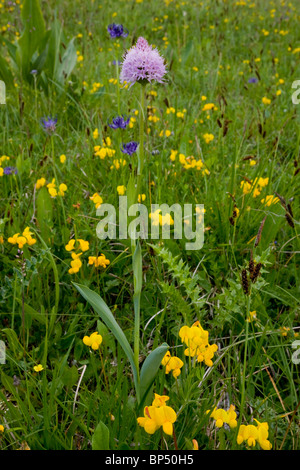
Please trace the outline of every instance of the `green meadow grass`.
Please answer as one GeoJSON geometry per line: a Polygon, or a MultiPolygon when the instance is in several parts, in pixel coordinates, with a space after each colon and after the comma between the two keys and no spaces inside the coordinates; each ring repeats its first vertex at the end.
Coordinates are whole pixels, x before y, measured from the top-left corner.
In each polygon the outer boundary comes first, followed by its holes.
{"type": "Polygon", "coordinates": [[[299,252],[300,104],[293,103],[293,83],[300,79],[299,5],[297,1],[220,1],[105,1],[40,1],[47,30],[55,23],[62,26],[61,41],[55,47],[60,64],[67,46],[73,38],[77,60],[68,77],[58,82],[46,68],[47,83],[40,74],[23,77],[8,53],[24,30],[19,4],[0,0],[0,79],[4,79],[4,70],[9,69],[10,82],[6,84],[6,105],[0,105],[0,157],[9,156],[0,163],[0,337],[6,348],[6,364],[0,364],[0,449],[9,451],[28,447],[33,450],[144,449],[193,449],[193,438],[201,449],[247,449],[247,443],[237,444],[239,425],[267,421],[272,449],[299,450],[299,372],[294,342],[299,332],[299,252]],[[141,186],[149,212],[151,203],[204,204],[205,243],[200,250],[186,251],[185,240],[141,240],[141,267],[132,263],[130,240],[100,240],[95,233],[99,220],[92,197],[97,192],[104,202],[118,206],[118,186],[129,188],[130,175],[134,173],[136,159],[120,152],[121,144],[139,140],[139,119],[142,112],[139,83],[129,88],[117,84],[117,62],[141,35],[158,48],[169,69],[164,84],[146,85],[145,163],[141,186]],[[168,403],[178,414],[174,426],[176,438],[158,431],[149,435],[136,421],[144,413],[137,396],[130,362],[110,328],[77,290],[74,283],[97,292],[109,307],[130,345],[136,345],[134,303],[137,271],[142,282],[137,361],[140,367],[153,349],[167,342],[170,352],[185,363],[177,380],[160,365],[144,404],[151,405],[155,393],[170,396],[168,403]],[[211,368],[186,356],[178,333],[181,327],[198,321],[209,334],[209,342],[218,346],[211,368]],[[226,406],[223,400],[236,407],[238,426],[233,429],[218,428],[207,410],[226,406]],[[81,254],[82,265],[78,273],[70,274],[71,253],[65,247],[71,239],[89,241],[89,249],[81,254]],[[28,226],[36,243],[19,249],[7,239],[22,233],[28,226]],[[241,279],[251,260],[262,265],[255,283],[249,280],[249,293],[241,279]],[[126,130],[113,130],[106,124],[119,114],[134,117],[126,130]],[[130,32],[127,38],[111,39],[106,28],[111,23],[123,24],[130,32]],[[82,339],[97,331],[104,340],[97,351],[86,346],[82,339]],[[51,137],[42,129],[41,118],[57,116],[56,132],[51,137]],[[89,257],[103,254],[111,262],[105,269],[88,265],[89,257]],[[53,181],[67,186],[64,196],[51,197],[47,185],[53,181]],[[95,155],[95,147],[110,143],[115,154],[102,159],[95,155]],[[201,168],[186,168],[191,158],[202,161],[201,168]],[[126,166],[115,169],[115,159],[126,159],[126,166]],[[276,198],[271,206],[261,202],[269,196],[276,198]],[[36,182],[45,177],[45,185],[37,190],[36,182]],[[17,170],[16,174],[5,174],[8,166],[17,170]],[[214,105],[213,110],[202,110],[209,102],[214,105]],[[40,364],[44,367],[39,373],[33,368],[40,364]],[[205,134],[214,138],[207,143],[205,134]]]}

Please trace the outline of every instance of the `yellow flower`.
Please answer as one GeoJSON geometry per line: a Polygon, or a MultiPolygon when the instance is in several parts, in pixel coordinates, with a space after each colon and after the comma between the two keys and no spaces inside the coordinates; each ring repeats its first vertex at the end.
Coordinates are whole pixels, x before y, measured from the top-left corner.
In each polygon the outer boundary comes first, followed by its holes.
{"type": "Polygon", "coordinates": [[[197,440],[195,439],[192,440],[193,444],[193,450],[199,450],[199,446],[197,440]]]}
{"type": "Polygon", "coordinates": [[[80,256],[83,254],[81,253],[78,254],[72,253],[72,258],[73,260],[71,262],[71,267],[68,272],[70,273],[68,274],[73,274],[78,273],[80,269],[82,266],[82,261],[80,260],[80,256]]]}
{"type": "Polygon", "coordinates": [[[0,432],[2,432],[3,434],[4,430],[4,426],[2,425],[0,425],[0,432]]]}
{"type": "Polygon", "coordinates": [[[167,108],[166,114],[167,113],[168,114],[173,113],[174,115],[176,111],[175,108],[171,107],[167,108]]]}
{"type": "Polygon", "coordinates": [[[72,251],[74,248],[75,243],[75,239],[71,239],[65,247],[66,250],[68,251],[72,251]]]}
{"type": "MultiPolygon", "coordinates": [[[[220,408],[219,409],[215,407],[210,416],[216,421],[216,427],[221,428],[225,422],[226,423],[227,423],[228,417],[227,418],[227,413],[224,409],[220,408]]],[[[205,413],[209,413],[211,411],[209,410],[205,413]]]]}
{"type": "Polygon", "coordinates": [[[89,250],[89,242],[82,239],[79,239],[77,240],[80,246],[80,250],[84,252],[89,250]]]}
{"type": "Polygon", "coordinates": [[[35,240],[32,236],[32,232],[31,234],[30,229],[29,227],[26,227],[22,235],[26,238],[28,245],[31,246],[35,244],[36,242],[36,238],[35,240]]]}
{"type": "Polygon", "coordinates": [[[93,265],[96,267],[102,266],[104,269],[110,264],[110,260],[106,258],[104,254],[100,254],[102,255],[97,257],[95,256],[90,256],[89,259],[89,265],[93,265]]]}
{"type": "Polygon", "coordinates": [[[91,197],[89,198],[94,202],[95,206],[96,209],[101,206],[101,205],[103,202],[103,200],[101,196],[97,193],[96,193],[91,197]]]}
{"type": "Polygon", "coordinates": [[[7,241],[8,241],[8,243],[12,244],[16,244],[17,242],[17,238],[18,240],[19,233],[15,234],[14,233],[13,237],[9,237],[7,241]]]}
{"type": "Polygon", "coordinates": [[[271,450],[272,446],[271,442],[268,439],[268,431],[269,427],[267,422],[261,423],[255,419],[257,426],[251,425],[242,425],[240,426],[237,438],[237,442],[239,445],[246,441],[249,447],[254,447],[257,441],[263,450],[271,450]]]}
{"type": "Polygon", "coordinates": [[[33,367],[34,371],[36,372],[40,372],[45,369],[43,367],[40,363],[39,365],[33,367]]]}
{"type": "Polygon", "coordinates": [[[209,333],[203,329],[199,322],[197,321],[191,327],[185,326],[182,327],[179,332],[179,336],[181,339],[188,347],[184,352],[185,356],[197,357],[197,362],[204,362],[210,368],[213,364],[212,360],[214,353],[218,350],[218,346],[216,344],[210,345],[208,341],[209,333]]]}
{"type": "Polygon", "coordinates": [[[103,339],[101,335],[97,332],[93,332],[90,336],[84,336],[83,341],[84,344],[90,347],[94,350],[98,350],[101,344],[103,339]]]}
{"type": "Polygon", "coordinates": [[[144,194],[139,194],[138,197],[138,203],[144,202],[146,198],[146,195],[144,194]]]}
{"type": "Polygon", "coordinates": [[[273,204],[275,204],[279,202],[279,198],[274,196],[275,195],[270,195],[266,196],[266,198],[262,199],[261,202],[262,203],[269,207],[270,206],[273,204]]]}
{"type": "Polygon", "coordinates": [[[260,423],[258,420],[254,419],[256,421],[258,428],[258,441],[260,445],[263,450],[271,450],[272,446],[271,442],[268,439],[268,434],[269,426],[267,422],[260,423]]]}
{"type": "Polygon", "coordinates": [[[265,97],[262,98],[262,103],[266,105],[268,105],[272,102],[271,101],[269,98],[265,97]]]}
{"type": "Polygon", "coordinates": [[[126,160],[122,159],[118,160],[120,159],[117,159],[113,160],[113,166],[112,164],[110,168],[111,170],[115,168],[116,169],[118,170],[122,167],[120,166],[125,166],[126,164],[126,160]]]}
{"type": "Polygon", "coordinates": [[[67,190],[67,186],[63,183],[59,185],[59,191],[56,190],[56,183],[55,179],[52,179],[52,182],[47,185],[48,191],[51,197],[56,197],[57,195],[62,196],[64,196],[64,194],[67,190]]]}
{"type": "Polygon", "coordinates": [[[117,191],[120,196],[123,196],[124,195],[126,191],[126,187],[123,185],[117,187],[117,191]]]}
{"type": "Polygon", "coordinates": [[[97,127],[93,132],[93,138],[96,140],[99,136],[99,132],[97,127]]]}
{"type": "Polygon", "coordinates": [[[227,412],[227,424],[231,427],[229,428],[233,428],[237,427],[237,422],[236,417],[237,419],[237,414],[235,411],[235,406],[231,404],[229,409],[227,412]]]}
{"type": "Polygon", "coordinates": [[[257,428],[253,425],[247,425],[244,431],[244,440],[246,440],[249,447],[255,446],[256,445],[256,441],[258,438],[258,433],[257,428]]]}
{"type": "Polygon", "coordinates": [[[43,178],[38,179],[36,183],[36,188],[37,190],[44,186],[46,182],[46,179],[42,177],[43,178]]]}
{"type": "Polygon", "coordinates": [[[171,215],[170,214],[166,214],[166,215],[161,216],[161,221],[160,219],[161,226],[168,225],[174,225],[174,221],[171,215]]]}
{"type": "Polygon", "coordinates": [[[60,157],[60,161],[63,165],[65,163],[66,159],[66,155],[62,154],[60,157]]]}
{"type": "Polygon", "coordinates": [[[212,134],[206,133],[202,135],[204,136],[203,137],[206,143],[209,144],[213,139],[214,141],[214,135],[212,134]]]}
{"type": "Polygon", "coordinates": [[[249,322],[250,322],[257,319],[257,312],[255,311],[251,311],[249,312],[249,316],[247,320],[249,322]]]}
{"type": "Polygon", "coordinates": [[[18,244],[18,248],[21,249],[22,249],[27,242],[27,239],[23,236],[18,236],[16,242],[18,244]]]}
{"type": "MultiPolygon", "coordinates": [[[[261,186],[259,187],[263,188],[267,186],[269,182],[269,178],[268,177],[264,178],[263,179],[262,177],[258,179],[258,184],[257,182],[258,186],[261,186]]],[[[254,182],[255,185],[256,181],[256,179],[254,182]]]]}
{"type": "Polygon", "coordinates": [[[178,153],[178,151],[176,150],[171,150],[170,160],[173,161],[175,161],[176,157],[176,156],[178,153]]]}
{"type": "Polygon", "coordinates": [[[279,329],[282,336],[285,337],[287,336],[288,332],[290,329],[291,328],[287,327],[283,326],[284,327],[280,327],[280,329],[279,329]]]}
{"type": "Polygon", "coordinates": [[[168,351],[163,358],[161,364],[166,367],[165,372],[167,374],[172,371],[173,377],[176,378],[180,375],[181,371],[180,369],[183,367],[183,361],[179,358],[174,356],[172,357],[169,351],[168,351]]]}
{"type": "Polygon", "coordinates": [[[169,406],[165,405],[165,402],[170,398],[166,396],[160,396],[155,393],[155,398],[151,406],[146,406],[144,409],[144,417],[137,418],[137,421],[140,426],[143,427],[148,434],[154,434],[161,426],[163,430],[167,435],[173,435],[173,425],[177,419],[176,412],[169,406]]]}
{"type": "Polygon", "coordinates": [[[67,191],[67,186],[63,183],[59,185],[59,190],[58,195],[63,197],[65,192],[67,191]]]}
{"type": "Polygon", "coordinates": [[[217,110],[218,108],[213,104],[215,103],[206,103],[202,109],[202,111],[217,110]]]}
{"type": "Polygon", "coordinates": [[[47,189],[49,190],[48,191],[51,197],[55,198],[57,195],[58,194],[56,189],[52,187],[51,187],[47,189]]]}

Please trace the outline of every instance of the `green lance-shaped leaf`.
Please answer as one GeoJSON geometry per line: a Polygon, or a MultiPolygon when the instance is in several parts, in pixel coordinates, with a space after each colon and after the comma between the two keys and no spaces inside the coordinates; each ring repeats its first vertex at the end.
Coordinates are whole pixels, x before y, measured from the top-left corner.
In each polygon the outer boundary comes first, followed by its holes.
{"type": "Polygon", "coordinates": [[[109,450],[109,430],[105,424],[101,421],[100,421],[97,426],[92,437],[92,450],[109,450]]]}
{"type": "Polygon", "coordinates": [[[16,59],[18,63],[20,71],[24,78],[30,73],[30,63],[33,55],[39,47],[40,44],[45,34],[45,24],[41,9],[39,0],[25,0],[22,6],[21,14],[24,30],[18,42],[18,47],[16,55],[16,59]]]}
{"type": "Polygon", "coordinates": [[[2,80],[7,88],[13,86],[13,76],[10,69],[9,68],[8,64],[4,58],[0,56],[0,80],[2,80]]]}
{"type": "Polygon", "coordinates": [[[56,74],[55,79],[58,83],[63,84],[66,79],[68,79],[74,68],[77,62],[77,56],[76,49],[74,44],[75,38],[73,38],[69,43],[63,56],[62,59],[61,63],[59,63],[56,74]]]}
{"type": "Polygon", "coordinates": [[[140,405],[142,406],[153,383],[157,374],[159,368],[162,360],[167,351],[168,351],[169,347],[167,343],[163,343],[162,345],[158,347],[149,354],[145,360],[141,369],[140,380],[140,394],[141,398],[140,405]]]}
{"type": "Polygon", "coordinates": [[[47,46],[47,57],[44,65],[46,76],[55,81],[58,72],[60,61],[60,52],[62,33],[62,26],[55,16],[49,35],[47,46]]]}
{"type": "Polygon", "coordinates": [[[74,283],[73,284],[79,292],[90,304],[93,308],[99,315],[102,320],[114,335],[124,351],[131,365],[133,373],[135,386],[137,394],[138,402],[139,400],[139,382],[138,371],[135,365],[133,352],[127,339],[124,333],[116,321],[111,311],[100,295],[85,286],[74,283]]]}

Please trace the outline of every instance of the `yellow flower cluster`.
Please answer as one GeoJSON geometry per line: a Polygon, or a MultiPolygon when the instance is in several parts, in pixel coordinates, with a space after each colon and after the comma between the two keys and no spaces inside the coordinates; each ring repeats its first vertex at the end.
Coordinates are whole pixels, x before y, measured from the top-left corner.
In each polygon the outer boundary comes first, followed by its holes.
{"type": "Polygon", "coordinates": [[[102,266],[104,269],[110,264],[110,260],[107,259],[104,254],[101,254],[101,255],[97,257],[95,256],[90,256],[89,259],[89,265],[93,265],[96,267],[102,266]]]}
{"type": "MultiPolygon", "coordinates": [[[[63,197],[64,196],[66,191],[67,191],[67,186],[63,183],[59,185],[58,192],[56,188],[56,183],[55,178],[53,178],[51,183],[47,184],[48,191],[51,197],[55,198],[55,197],[59,196],[63,197]]],[[[41,181],[40,182],[41,184],[41,181]]]]}
{"type": "Polygon", "coordinates": [[[123,196],[124,195],[126,191],[126,187],[123,185],[119,185],[121,186],[117,186],[117,191],[119,196],[123,196]]]}
{"type": "Polygon", "coordinates": [[[214,140],[214,135],[209,133],[205,133],[204,135],[203,133],[203,137],[206,143],[207,144],[208,144],[212,141],[214,140]]]}
{"type": "Polygon", "coordinates": [[[82,262],[80,258],[82,254],[82,252],[84,252],[89,250],[89,242],[82,239],[74,240],[76,239],[71,239],[65,247],[66,251],[70,252],[71,251],[75,250],[75,243],[77,245],[76,249],[82,250],[81,251],[81,252],[76,254],[77,253],[72,253],[71,256],[72,256],[71,267],[68,272],[70,273],[68,274],[73,274],[78,273],[80,269],[82,266],[82,262]]]}
{"type": "Polygon", "coordinates": [[[261,202],[263,204],[267,206],[268,207],[279,202],[279,198],[274,196],[275,195],[267,195],[266,198],[262,199],[261,202]]]}
{"type": "Polygon", "coordinates": [[[89,250],[89,242],[82,239],[74,240],[76,239],[71,239],[65,247],[66,250],[69,251],[73,251],[75,248],[75,244],[76,242],[79,244],[78,248],[82,251],[84,252],[89,250]]]}
{"type": "Polygon", "coordinates": [[[261,178],[255,178],[254,182],[250,181],[242,180],[240,185],[243,191],[243,194],[247,194],[251,192],[253,190],[252,196],[255,197],[259,196],[263,188],[267,186],[269,181],[269,177],[265,178],[259,177],[261,178]]]}
{"type": "Polygon", "coordinates": [[[188,346],[184,353],[187,356],[193,357],[197,357],[198,362],[203,362],[210,368],[213,364],[212,360],[214,353],[218,350],[218,346],[215,344],[210,345],[208,341],[209,333],[201,327],[199,320],[190,327],[186,326],[182,327],[179,332],[179,336],[184,343],[188,346]]]}
{"type": "Polygon", "coordinates": [[[112,171],[112,169],[116,169],[119,170],[123,165],[123,168],[126,164],[127,163],[126,160],[122,159],[116,159],[112,161],[114,162],[113,163],[110,168],[112,171]]]}
{"type": "Polygon", "coordinates": [[[111,157],[115,155],[115,150],[106,146],[102,146],[102,147],[98,145],[94,147],[95,152],[95,156],[99,156],[101,158],[99,159],[104,159],[107,157],[111,157]]]}
{"type": "Polygon", "coordinates": [[[164,130],[161,131],[159,135],[159,137],[170,137],[172,134],[172,130],[171,132],[168,128],[167,130],[164,131],[164,130]]]}
{"type": "MultiPolygon", "coordinates": [[[[186,170],[191,169],[195,169],[199,171],[202,170],[202,174],[205,175],[209,175],[210,173],[208,169],[204,168],[204,164],[201,159],[197,160],[196,160],[194,156],[190,156],[186,157],[184,154],[180,153],[178,157],[181,164],[186,170]]],[[[170,158],[173,162],[176,159],[177,151],[171,150],[171,154],[170,158]]]]}
{"type": "Polygon", "coordinates": [[[218,106],[217,108],[214,103],[207,103],[203,106],[202,111],[207,111],[214,110],[214,111],[218,110],[218,106]]]}
{"type": "Polygon", "coordinates": [[[72,252],[71,257],[72,255],[71,268],[68,270],[69,274],[73,274],[78,273],[80,269],[82,266],[82,262],[80,259],[80,255],[81,257],[82,253],[77,253],[79,254],[73,253],[72,252]]]}
{"type": "Polygon", "coordinates": [[[42,187],[46,184],[46,180],[43,176],[42,178],[38,179],[35,186],[36,186],[36,190],[40,189],[42,187]]]}
{"type": "Polygon", "coordinates": [[[271,99],[267,98],[268,97],[263,97],[262,99],[262,103],[266,105],[272,104],[271,103],[271,99]]]}
{"type": "Polygon", "coordinates": [[[168,374],[172,371],[173,378],[177,378],[180,374],[184,363],[181,359],[175,356],[171,356],[171,353],[168,351],[165,355],[161,363],[165,368],[165,373],[168,374]]]}
{"type": "Polygon", "coordinates": [[[271,442],[268,439],[268,434],[269,426],[267,422],[261,423],[255,419],[257,426],[253,425],[242,425],[240,426],[237,438],[237,442],[239,445],[246,441],[249,447],[254,447],[257,441],[263,450],[271,450],[272,446],[271,442]]]}
{"type": "MultiPolygon", "coordinates": [[[[235,428],[237,425],[237,414],[235,411],[235,407],[234,405],[230,405],[230,407],[227,411],[221,408],[219,408],[215,407],[211,413],[210,416],[216,421],[216,425],[219,429],[220,428],[224,425],[224,423],[228,424],[231,428],[235,428]]],[[[211,410],[209,410],[205,413],[209,414],[211,410]]]]}
{"type": "Polygon", "coordinates": [[[101,205],[103,202],[103,200],[101,196],[97,193],[95,193],[91,198],[90,196],[90,200],[94,201],[95,207],[97,210],[101,205]]]}
{"type": "Polygon", "coordinates": [[[153,434],[161,427],[167,435],[173,435],[173,425],[177,418],[176,413],[171,407],[166,405],[166,403],[170,398],[167,396],[161,396],[155,393],[155,398],[153,401],[151,406],[146,406],[144,409],[144,417],[137,418],[137,421],[140,426],[143,427],[148,434],[153,434]]]}
{"type": "Polygon", "coordinates": [[[146,199],[146,195],[144,194],[139,194],[138,197],[138,203],[141,203],[145,201],[146,199]]]}
{"type": "MultiPolygon", "coordinates": [[[[90,91],[91,95],[92,94],[96,93],[99,89],[103,87],[104,85],[99,82],[94,82],[92,85],[92,89],[90,91]]],[[[85,85],[87,86],[86,82],[85,85]]]]}
{"type": "Polygon", "coordinates": [[[33,238],[29,227],[26,227],[24,231],[20,237],[20,233],[18,233],[14,234],[11,238],[10,236],[7,241],[11,244],[18,244],[18,248],[21,249],[27,244],[30,246],[34,245],[36,243],[36,239],[33,238]]]}
{"type": "Polygon", "coordinates": [[[101,335],[97,332],[93,332],[90,336],[84,336],[83,341],[84,344],[90,347],[94,350],[98,350],[101,344],[103,339],[101,335]]]}
{"type": "Polygon", "coordinates": [[[174,225],[174,221],[171,215],[168,213],[164,215],[161,214],[161,209],[158,209],[154,212],[149,214],[149,218],[153,221],[151,222],[153,226],[158,226],[158,225],[162,226],[167,225],[174,225]]]}

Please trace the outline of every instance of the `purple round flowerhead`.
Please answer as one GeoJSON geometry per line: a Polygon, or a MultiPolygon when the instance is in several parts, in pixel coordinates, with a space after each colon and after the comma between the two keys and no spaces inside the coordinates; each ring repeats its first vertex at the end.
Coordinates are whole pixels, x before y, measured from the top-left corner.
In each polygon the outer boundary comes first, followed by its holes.
{"type": "Polygon", "coordinates": [[[56,130],[57,118],[54,118],[50,116],[46,118],[42,118],[41,123],[45,131],[49,134],[53,134],[55,131],[56,130]]]}
{"type": "Polygon", "coordinates": [[[110,35],[111,38],[117,38],[121,37],[125,38],[127,37],[129,33],[127,29],[124,30],[124,29],[123,25],[113,23],[108,26],[107,30],[110,35]]]}
{"type": "Polygon", "coordinates": [[[126,129],[126,128],[130,121],[130,116],[129,118],[125,120],[123,116],[119,116],[115,118],[114,118],[112,122],[112,124],[107,123],[109,127],[115,130],[118,129],[126,129]]]}
{"type": "Polygon", "coordinates": [[[251,84],[259,82],[257,81],[259,80],[255,77],[251,77],[250,79],[249,77],[248,83],[252,83],[251,84]]]}
{"type": "Polygon", "coordinates": [[[149,45],[146,39],[139,37],[135,46],[127,51],[123,58],[122,69],[120,75],[120,79],[122,83],[126,81],[131,83],[131,87],[136,81],[144,84],[148,82],[156,81],[163,84],[163,78],[167,71],[166,68],[163,57],[159,53],[157,49],[149,45]]]}
{"type": "Polygon", "coordinates": [[[3,170],[3,174],[6,175],[16,174],[18,173],[16,168],[12,167],[5,167],[3,170]]]}
{"type": "Polygon", "coordinates": [[[136,152],[138,147],[138,143],[133,141],[125,144],[123,144],[123,148],[121,148],[121,151],[124,153],[130,155],[128,156],[132,156],[132,154],[136,152]]]}

